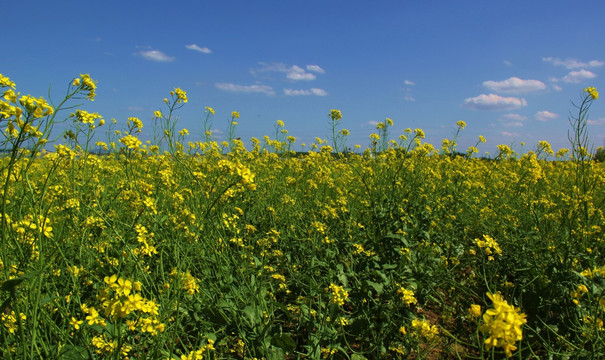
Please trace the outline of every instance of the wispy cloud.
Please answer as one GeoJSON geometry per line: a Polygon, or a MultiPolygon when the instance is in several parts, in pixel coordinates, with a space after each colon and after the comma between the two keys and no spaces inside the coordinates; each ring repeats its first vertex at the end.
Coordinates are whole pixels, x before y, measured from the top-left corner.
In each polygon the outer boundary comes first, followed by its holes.
{"type": "Polygon", "coordinates": [[[303,80],[307,81],[316,79],[316,75],[315,75],[311,73],[305,72],[305,70],[295,65],[291,67],[290,67],[286,73],[286,77],[291,80],[297,81],[299,80],[303,80]]]}
{"type": "Polygon", "coordinates": [[[318,65],[307,65],[306,68],[309,72],[305,71],[303,68],[296,65],[288,66],[282,63],[274,63],[270,64],[264,63],[259,63],[264,66],[258,69],[251,70],[252,75],[256,75],[257,73],[276,72],[285,73],[287,79],[294,81],[299,81],[301,80],[306,81],[315,80],[317,76],[313,73],[317,73],[321,74],[326,72],[318,65]]]}
{"type": "Polygon", "coordinates": [[[325,73],[325,70],[320,67],[321,66],[315,65],[307,65],[306,68],[309,72],[310,71],[322,74],[325,73]]]}
{"type": "Polygon", "coordinates": [[[505,65],[510,67],[513,66],[512,62],[507,60],[503,60],[503,62],[505,65]]]}
{"type": "Polygon", "coordinates": [[[538,80],[533,80],[529,79],[527,80],[521,79],[517,77],[512,77],[508,79],[501,81],[487,81],[483,82],[483,86],[493,91],[501,93],[516,94],[526,93],[538,91],[543,90],[547,88],[546,84],[538,80]]]}
{"type": "Polygon", "coordinates": [[[552,89],[556,91],[562,91],[562,87],[556,84],[551,84],[552,89]]]}
{"type": "Polygon", "coordinates": [[[516,137],[520,136],[520,134],[516,132],[510,132],[504,131],[500,133],[502,136],[509,137],[516,137]]]}
{"type": "Polygon", "coordinates": [[[146,51],[140,51],[136,54],[138,54],[144,58],[144,59],[157,62],[171,62],[175,60],[175,57],[169,56],[158,50],[150,50],[146,51]]]}
{"type": "Polygon", "coordinates": [[[578,71],[572,71],[562,78],[562,81],[569,83],[580,83],[585,80],[594,78],[598,76],[590,71],[583,69],[582,69],[578,71]]]}
{"type": "Polygon", "coordinates": [[[477,110],[510,110],[519,108],[527,105],[526,99],[521,98],[521,99],[513,97],[504,97],[494,94],[482,94],[472,98],[468,98],[464,101],[463,106],[469,108],[477,110]]]}
{"type": "Polygon", "coordinates": [[[605,62],[600,61],[596,60],[592,60],[587,62],[582,62],[576,59],[569,58],[564,60],[559,58],[548,57],[544,57],[542,60],[545,62],[549,62],[556,66],[563,66],[569,69],[598,67],[605,64],[605,62]]]}
{"type": "Polygon", "coordinates": [[[200,52],[205,54],[209,54],[213,51],[206,47],[199,47],[199,46],[195,44],[191,44],[189,45],[184,46],[188,49],[200,52]]]}
{"type": "Polygon", "coordinates": [[[550,120],[555,119],[559,117],[559,115],[551,112],[549,111],[538,111],[535,115],[535,119],[538,121],[545,122],[550,120]]]}
{"type": "Polygon", "coordinates": [[[510,113],[508,114],[502,115],[498,120],[502,122],[503,126],[510,127],[522,127],[524,126],[523,121],[527,120],[527,117],[519,114],[514,113],[510,113]]]}
{"type": "Polygon", "coordinates": [[[251,85],[241,85],[229,83],[216,83],[215,87],[221,90],[232,92],[251,93],[264,93],[269,96],[275,95],[275,92],[271,86],[255,84],[251,85]]]}
{"type": "Polygon", "coordinates": [[[587,123],[590,125],[605,125],[605,118],[598,118],[600,119],[592,120],[587,120],[587,123]]]}
{"type": "Polygon", "coordinates": [[[404,85],[408,86],[409,87],[404,87],[402,88],[404,92],[404,100],[414,102],[416,101],[416,99],[412,94],[413,88],[412,90],[411,86],[415,86],[415,82],[407,79],[405,80],[404,81],[404,85]]]}
{"type": "Polygon", "coordinates": [[[514,113],[511,113],[503,115],[499,118],[499,120],[504,121],[523,121],[527,120],[527,117],[526,116],[514,113]]]}
{"type": "Polygon", "coordinates": [[[318,96],[327,96],[328,94],[325,90],[317,88],[311,88],[310,90],[306,90],[302,89],[298,90],[292,89],[285,89],[283,90],[285,95],[290,96],[307,96],[311,95],[318,96]]]}

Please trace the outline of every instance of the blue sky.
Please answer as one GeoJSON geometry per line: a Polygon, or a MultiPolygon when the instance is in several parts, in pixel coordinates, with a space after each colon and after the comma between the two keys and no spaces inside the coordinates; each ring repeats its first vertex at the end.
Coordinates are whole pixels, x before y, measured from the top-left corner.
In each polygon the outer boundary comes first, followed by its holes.
{"type": "MultiPolygon", "coordinates": [[[[179,112],[177,129],[188,128],[191,140],[199,139],[204,108],[209,105],[217,111],[212,124],[219,139],[224,136],[232,110],[241,113],[237,135],[244,140],[273,134],[275,121],[282,120],[297,143],[311,143],[314,137],[329,138],[328,115],[331,109],[342,110],[342,126],[352,132],[348,144],[367,146],[376,123],[388,117],[394,120],[390,138],[397,138],[405,128],[423,128],[429,142],[439,147],[443,138],[452,138],[458,119],[468,123],[459,138],[461,151],[474,144],[480,134],[488,140],[479,150],[493,152],[497,144],[507,144],[520,149],[520,142],[526,142],[525,151],[534,148],[538,140],[548,140],[555,150],[570,146],[567,137],[570,100],[578,101],[583,87],[592,86],[603,91],[605,15],[605,2],[590,0],[579,2],[554,0],[510,1],[331,1],[327,0],[237,1],[12,1],[3,3],[3,54],[0,58],[0,72],[15,82],[21,94],[46,95],[50,84],[52,97],[59,100],[73,76],[88,72],[98,83],[96,100],[81,107],[123,124],[129,116],[139,117],[145,124],[143,136],[150,136],[153,110],[163,109],[162,101],[175,86],[187,90],[189,101],[179,112]]],[[[605,146],[605,109],[600,98],[591,107],[589,129],[594,145],[605,146]]]]}

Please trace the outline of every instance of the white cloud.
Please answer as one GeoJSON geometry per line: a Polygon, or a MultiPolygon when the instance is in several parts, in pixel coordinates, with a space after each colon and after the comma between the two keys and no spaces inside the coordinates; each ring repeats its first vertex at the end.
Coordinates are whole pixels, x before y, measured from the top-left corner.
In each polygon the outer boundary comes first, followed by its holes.
{"type": "Polygon", "coordinates": [[[556,84],[552,84],[551,87],[554,89],[552,90],[558,91],[562,91],[562,87],[556,84]]]}
{"type": "Polygon", "coordinates": [[[212,52],[209,48],[205,47],[199,47],[199,46],[195,44],[185,45],[186,48],[192,50],[207,54],[213,53],[212,52]]]}
{"type": "Polygon", "coordinates": [[[504,131],[500,133],[502,136],[511,137],[516,137],[520,136],[520,134],[515,132],[510,132],[504,131]]]}
{"type": "Polygon", "coordinates": [[[405,81],[404,79],[404,84],[407,85],[411,86],[415,85],[415,83],[411,81],[406,79],[405,81]]]}
{"type": "Polygon", "coordinates": [[[504,123],[503,126],[510,127],[522,127],[524,126],[522,122],[506,122],[508,123],[504,123]]]}
{"type": "Polygon", "coordinates": [[[527,120],[527,117],[522,115],[513,113],[509,113],[509,114],[502,115],[499,119],[501,121],[514,121],[519,122],[527,120]]]}
{"type": "Polygon", "coordinates": [[[286,72],[286,77],[291,80],[297,81],[299,80],[303,80],[307,81],[316,79],[316,75],[309,73],[305,72],[305,70],[296,65],[291,66],[286,72]]]}
{"type": "Polygon", "coordinates": [[[575,59],[567,59],[563,60],[559,58],[546,57],[541,60],[549,62],[556,66],[563,66],[569,69],[580,68],[598,67],[604,65],[605,62],[600,61],[596,60],[592,60],[588,62],[581,62],[575,59]]]}
{"type": "Polygon", "coordinates": [[[409,95],[405,95],[404,98],[404,100],[414,102],[416,101],[416,97],[415,99],[414,97],[409,95]]]}
{"type": "Polygon", "coordinates": [[[328,94],[325,90],[317,88],[312,88],[309,90],[303,90],[285,89],[283,90],[285,95],[290,96],[306,96],[310,95],[321,96],[327,96],[328,94]]]}
{"type": "Polygon", "coordinates": [[[509,66],[513,66],[512,62],[511,62],[507,60],[503,60],[503,63],[508,66],[511,67],[509,66]]]}
{"type": "Polygon", "coordinates": [[[324,72],[325,74],[325,70],[320,67],[321,66],[315,65],[307,65],[306,67],[308,71],[310,71],[323,74],[324,72]]]}
{"type": "MultiPolygon", "coordinates": [[[[308,81],[316,79],[316,75],[312,73],[306,71],[302,68],[296,65],[289,67],[282,63],[271,63],[273,64],[259,63],[264,66],[259,69],[250,70],[252,74],[270,72],[278,72],[285,73],[287,79],[295,81],[303,80],[308,81]]],[[[322,68],[317,65],[307,65],[307,70],[312,71],[318,73],[323,73],[325,72],[322,68]]]]}
{"type": "Polygon", "coordinates": [[[595,78],[597,74],[595,74],[590,71],[583,69],[582,69],[578,71],[572,71],[567,75],[562,78],[563,81],[569,83],[579,83],[587,79],[595,78]]]}
{"type": "Polygon", "coordinates": [[[472,98],[468,98],[464,101],[463,106],[469,108],[479,110],[507,110],[516,109],[527,105],[526,99],[521,98],[521,99],[513,97],[504,97],[494,94],[482,94],[472,98]]]}
{"type": "Polygon", "coordinates": [[[226,91],[234,92],[253,93],[264,93],[270,96],[275,95],[275,91],[270,86],[254,84],[255,85],[241,85],[229,83],[216,83],[215,86],[219,89],[226,91]]]}
{"type": "Polygon", "coordinates": [[[141,51],[137,53],[142,56],[144,59],[152,61],[161,62],[170,62],[175,60],[175,57],[173,57],[169,56],[158,50],[151,50],[147,51],[141,51]]]}
{"type": "Polygon", "coordinates": [[[600,118],[596,120],[587,120],[587,123],[590,125],[605,125],[605,118],[600,118]]]}
{"type": "Polygon", "coordinates": [[[503,81],[484,81],[482,85],[493,91],[504,93],[516,94],[532,92],[546,89],[547,85],[538,80],[524,80],[517,77],[512,77],[508,79],[503,81]]]}
{"type": "Polygon", "coordinates": [[[544,122],[550,120],[555,119],[559,117],[560,116],[556,114],[548,111],[538,111],[535,115],[535,119],[538,121],[544,122]]]}

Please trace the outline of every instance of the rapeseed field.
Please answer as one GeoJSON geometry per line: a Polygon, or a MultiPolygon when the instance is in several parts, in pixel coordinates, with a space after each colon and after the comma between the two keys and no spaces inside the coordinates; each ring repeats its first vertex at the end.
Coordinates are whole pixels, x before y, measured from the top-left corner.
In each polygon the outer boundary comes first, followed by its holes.
{"type": "Polygon", "coordinates": [[[250,150],[236,136],[238,112],[231,113],[227,140],[218,143],[210,130],[213,108],[205,107],[204,141],[188,142],[189,129],[176,130],[175,113],[188,102],[186,91],[176,87],[148,123],[136,118],[106,124],[102,115],[72,108],[65,119],[56,116],[75,99],[95,99],[96,82],[87,74],[74,78],[63,101],[54,107],[44,99],[18,93],[11,79],[0,74],[0,118],[5,154],[0,160],[0,353],[7,359],[429,359],[561,358],[594,359],[605,358],[605,164],[592,160],[585,127],[587,109],[599,97],[596,88],[585,88],[577,116],[571,119],[570,148],[554,152],[546,141],[538,143],[534,151],[518,154],[503,144],[491,160],[476,157],[482,137],[464,153],[457,150],[457,137],[467,124],[458,121],[456,136],[437,147],[425,142],[422,129],[408,129],[395,140],[389,140],[390,118],[378,124],[367,149],[345,152],[348,130],[341,128],[342,112],[333,109],[328,115],[330,139],[317,138],[305,154],[292,151],[296,139],[288,134],[284,122],[275,123],[275,136],[252,140],[250,150]],[[154,139],[146,142],[138,137],[143,126],[154,126],[154,139]],[[53,127],[63,120],[67,130],[55,135],[53,127]],[[98,129],[108,129],[106,139],[99,140],[98,129]]]}

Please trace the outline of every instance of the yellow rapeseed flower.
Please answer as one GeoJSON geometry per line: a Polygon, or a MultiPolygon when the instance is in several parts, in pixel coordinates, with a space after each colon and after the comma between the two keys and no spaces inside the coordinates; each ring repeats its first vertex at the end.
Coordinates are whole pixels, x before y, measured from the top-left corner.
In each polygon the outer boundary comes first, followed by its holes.
{"type": "Polygon", "coordinates": [[[482,313],[482,310],[480,305],[476,304],[472,304],[469,309],[469,313],[471,316],[476,318],[481,317],[482,313]]]}
{"type": "Polygon", "coordinates": [[[342,114],[340,110],[332,109],[330,113],[330,118],[331,116],[332,121],[336,122],[342,119],[342,114]]]}
{"type": "Polygon", "coordinates": [[[79,329],[81,324],[83,324],[84,321],[82,320],[77,320],[76,318],[72,317],[69,323],[73,326],[75,330],[77,330],[79,329]]]}
{"type": "Polygon", "coordinates": [[[589,88],[585,88],[583,91],[588,93],[591,97],[593,99],[598,99],[599,94],[595,87],[588,87],[589,88]]]}
{"type": "Polygon", "coordinates": [[[514,344],[522,339],[522,325],[527,322],[525,314],[521,313],[519,309],[510,305],[504,300],[500,294],[487,293],[487,295],[493,302],[493,308],[488,309],[483,316],[484,324],[479,327],[480,331],[489,337],[484,342],[488,351],[493,347],[498,347],[503,349],[508,357],[512,356],[512,352],[518,348],[514,344]]]}
{"type": "Polygon", "coordinates": [[[330,290],[332,291],[331,296],[330,303],[335,304],[340,306],[344,305],[344,304],[348,297],[348,292],[341,286],[336,285],[332,283],[331,283],[329,287],[330,290]]]}
{"type": "Polygon", "coordinates": [[[0,87],[9,87],[14,89],[15,87],[15,83],[11,81],[9,77],[3,76],[5,75],[0,74],[0,87]]]}

